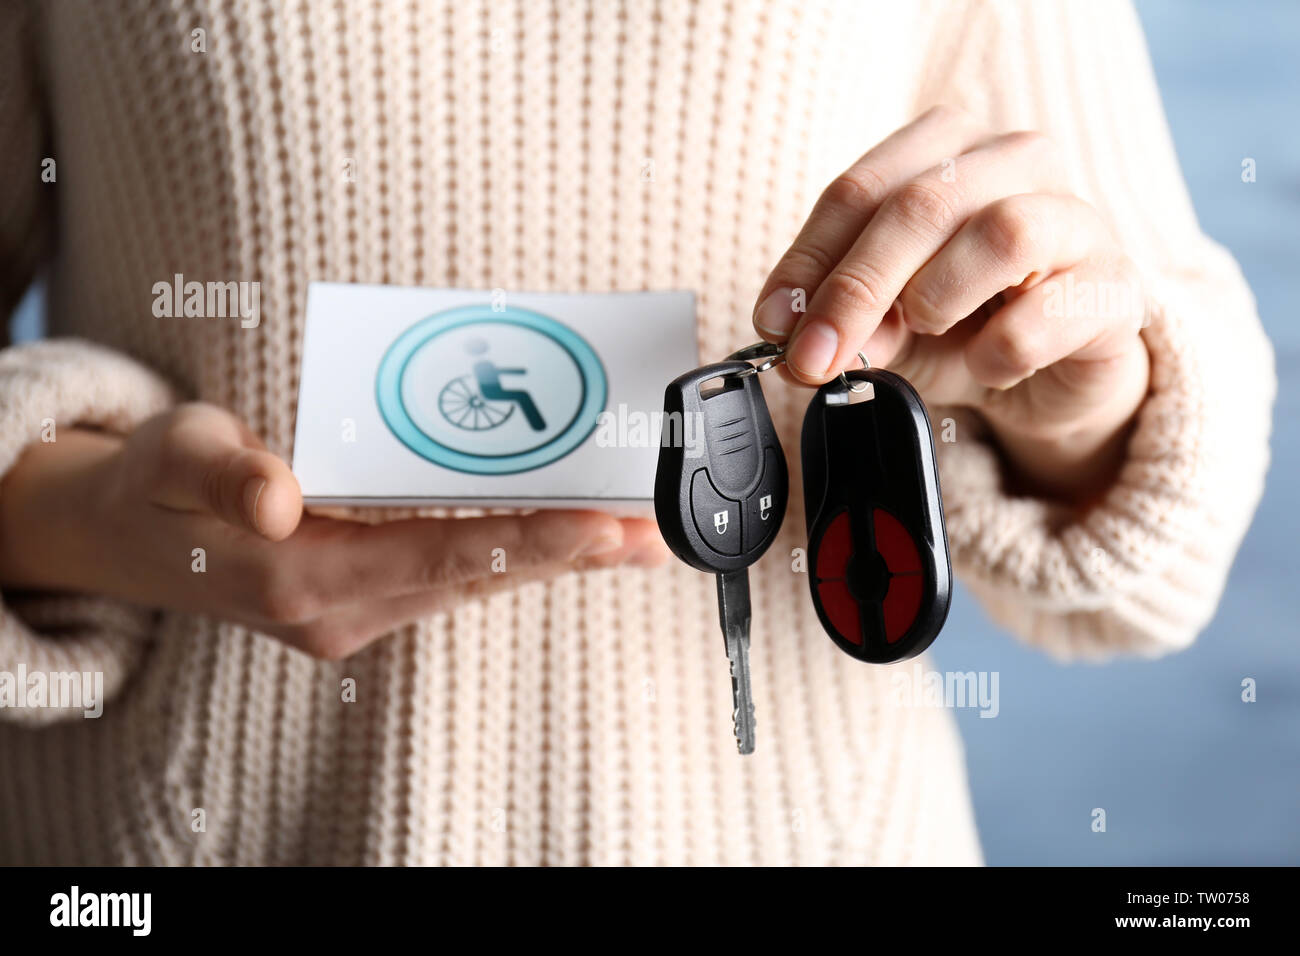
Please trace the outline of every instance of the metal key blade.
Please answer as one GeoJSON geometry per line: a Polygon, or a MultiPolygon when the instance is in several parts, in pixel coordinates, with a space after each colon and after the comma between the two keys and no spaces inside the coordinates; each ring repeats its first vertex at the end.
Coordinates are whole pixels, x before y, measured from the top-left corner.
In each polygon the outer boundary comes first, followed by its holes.
{"type": "Polygon", "coordinates": [[[716,574],[720,622],[724,635],[732,682],[734,731],[740,754],[751,754],[755,747],[755,722],[749,656],[751,612],[747,570],[716,574]]]}

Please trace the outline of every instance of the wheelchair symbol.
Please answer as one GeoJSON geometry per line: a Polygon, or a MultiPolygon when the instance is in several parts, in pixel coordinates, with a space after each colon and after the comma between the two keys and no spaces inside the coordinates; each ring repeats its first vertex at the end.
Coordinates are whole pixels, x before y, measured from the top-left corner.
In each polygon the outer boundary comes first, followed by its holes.
{"type": "Polygon", "coordinates": [[[549,316],[514,307],[499,312],[485,304],[458,307],[428,316],[403,331],[382,355],[376,375],[375,395],[379,411],[392,434],[412,452],[439,466],[467,473],[489,475],[515,474],[547,466],[580,447],[593,432],[609,392],[603,367],[591,345],[569,328],[549,316]]]}
{"type": "MultiPolygon", "coordinates": [[[[527,374],[527,368],[502,368],[486,358],[481,358],[473,364],[473,375],[461,375],[448,382],[439,393],[438,408],[443,417],[454,426],[470,431],[481,431],[498,427],[508,420],[517,404],[533,432],[545,431],[546,423],[530,393],[526,390],[505,388],[500,380],[503,375],[522,376],[527,374]]],[[[479,338],[465,345],[468,354],[481,356],[488,351],[488,344],[479,338]]]]}
{"type": "Polygon", "coordinates": [[[515,405],[491,402],[482,396],[475,379],[467,375],[453,379],[445,385],[439,395],[438,402],[439,411],[447,421],[457,427],[470,431],[478,431],[492,429],[504,423],[514,411],[515,405]]]}

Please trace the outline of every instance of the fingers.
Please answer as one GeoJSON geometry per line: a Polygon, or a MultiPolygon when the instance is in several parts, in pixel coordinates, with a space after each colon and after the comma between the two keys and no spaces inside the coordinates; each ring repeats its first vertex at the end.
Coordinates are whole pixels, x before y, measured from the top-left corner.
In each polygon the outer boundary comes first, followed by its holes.
{"type": "Polygon", "coordinates": [[[848,366],[873,333],[912,275],[943,247],[973,213],[996,200],[1015,194],[1056,189],[1062,180],[1061,165],[1047,140],[1035,133],[1016,133],[1000,136],[956,158],[948,168],[935,167],[901,185],[887,197],[850,249],[826,276],[808,304],[808,310],[794,331],[785,357],[793,375],[808,384],[821,383],[848,366]]]}
{"type": "Polygon", "coordinates": [[[794,328],[804,306],[795,299],[798,291],[806,301],[853,245],[886,196],[911,177],[967,150],[987,134],[968,114],[946,107],[935,107],[898,130],[861,157],[825,189],[794,242],[770,274],[759,296],[753,319],[755,329],[766,341],[783,342],[794,328]]]}
{"type": "Polygon", "coordinates": [[[580,570],[608,568],[626,565],[648,568],[657,567],[666,562],[671,556],[655,521],[641,518],[628,518],[621,521],[623,529],[623,545],[617,550],[579,559],[574,565],[580,570]]]}
{"type": "Polygon", "coordinates": [[[1056,271],[1072,266],[1111,243],[1111,238],[1099,215],[1091,206],[1076,197],[1041,193],[1010,196],[989,204],[972,216],[942,249],[910,278],[897,299],[906,328],[919,334],[940,335],[1004,290],[1029,287],[1056,271]]]}
{"type": "Polygon", "coordinates": [[[625,519],[621,522],[624,530],[623,545],[617,549],[569,562],[554,562],[514,568],[476,578],[455,586],[355,603],[342,608],[309,625],[288,629],[283,635],[289,643],[317,657],[338,659],[355,653],[377,638],[403,625],[449,609],[466,601],[483,599],[528,583],[547,580],[578,569],[627,565],[653,567],[663,563],[670,556],[653,520],[625,519]]]}
{"type": "MultiPolygon", "coordinates": [[[[467,557],[449,553],[427,560],[423,576],[438,585],[408,591],[413,576],[390,552],[374,573],[347,571],[360,564],[335,564],[332,573],[343,577],[297,576],[287,570],[297,562],[281,550],[264,583],[259,616],[266,620],[265,629],[313,656],[335,659],[351,655],[375,638],[413,620],[534,581],[547,580],[574,570],[621,566],[655,567],[670,556],[652,520],[637,518],[619,520],[591,512],[552,512],[504,520],[533,524],[518,540],[537,534],[550,542],[545,550],[511,550],[498,544],[505,539],[497,518],[437,520],[419,519],[398,524],[424,524],[423,537],[429,539],[432,525],[463,525],[462,543],[474,553],[467,557]],[[568,526],[568,534],[555,534],[559,525],[568,526]],[[498,547],[482,550],[494,540],[498,547]]],[[[320,539],[311,541],[305,549],[316,557],[310,564],[317,571],[329,565],[329,554],[355,545],[355,535],[349,545],[335,538],[336,547],[328,548],[320,539]]],[[[343,523],[310,518],[303,531],[326,525],[342,530],[343,523]]]]}
{"type": "Polygon", "coordinates": [[[232,415],[214,406],[195,403],[176,410],[166,421],[159,439],[157,473],[151,497],[152,503],[176,510],[209,514],[235,526],[277,542],[289,536],[298,524],[302,510],[301,490],[286,462],[270,452],[232,415]]]}
{"type": "Polygon", "coordinates": [[[569,565],[602,557],[610,560],[626,546],[627,527],[637,536],[635,547],[644,547],[644,519],[619,520],[607,514],[593,511],[542,511],[531,514],[443,520],[411,519],[375,525],[340,525],[340,530],[318,549],[319,559],[308,564],[306,586],[312,593],[332,595],[338,600],[359,600],[413,593],[449,586],[455,587],[496,574],[507,574],[552,564],[569,565]]]}
{"type": "Polygon", "coordinates": [[[316,620],[301,624],[271,628],[271,632],[290,645],[314,657],[329,660],[340,660],[358,652],[378,638],[414,621],[424,619],[468,601],[477,600],[535,581],[548,580],[575,569],[563,563],[475,580],[456,588],[444,588],[369,601],[361,601],[333,610],[316,620]]]}
{"type": "Polygon", "coordinates": [[[1061,366],[1056,373],[1078,377],[1063,393],[1076,402],[1090,365],[1100,371],[1108,362],[1128,356],[1144,317],[1144,300],[1134,268],[1128,262],[1095,261],[1060,273],[1019,295],[994,314],[965,345],[965,359],[971,375],[980,385],[1001,390],[1008,389],[1043,369],[1069,360],[1074,367],[1061,366]]]}

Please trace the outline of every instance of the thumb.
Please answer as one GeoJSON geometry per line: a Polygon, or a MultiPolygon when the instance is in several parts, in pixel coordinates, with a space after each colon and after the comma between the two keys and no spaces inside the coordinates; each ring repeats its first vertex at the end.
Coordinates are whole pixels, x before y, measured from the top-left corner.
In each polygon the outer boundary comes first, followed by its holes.
{"type": "Polygon", "coordinates": [[[297,480],[283,460],[269,451],[243,423],[219,407],[193,403],[175,411],[161,434],[158,450],[158,472],[152,502],[175,510],[207,514],[276,542],[289,536],[298,525],[302,512],[302,496],[297,480]]]}

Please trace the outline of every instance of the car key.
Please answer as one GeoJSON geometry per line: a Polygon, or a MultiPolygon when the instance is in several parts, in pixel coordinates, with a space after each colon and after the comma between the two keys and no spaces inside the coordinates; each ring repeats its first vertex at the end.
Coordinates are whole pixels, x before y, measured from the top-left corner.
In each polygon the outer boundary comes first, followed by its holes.
{"type": "Polygon", "coordinates": [[[950,602],[951,568],[930,421],[921,398],[907,381],[895,373],[870,367],[843,374],[820,388],[807,409],[802,431],[801,450],[809,547],[809,581],[813,602],[823,627],[838,646],[853,657],[873,663],[889,663],[914,657],[931,644],[946,620],[950,602]]]}
{"type": "Polygon", "coordinates": [[[664,422],[655,485],[655,509],[660,530],[671,550],[688,565],[717,576],[719,615],[731,668],[735,734],[740,754],[753,752],[755,731],[749,662],[750,603],[747,570],[767,550],[783,520],[788,494],[787,466],[754,367],[745,361],[730,361],[701,367],[674,380],[666,389],[664,422]]]}

